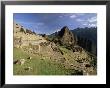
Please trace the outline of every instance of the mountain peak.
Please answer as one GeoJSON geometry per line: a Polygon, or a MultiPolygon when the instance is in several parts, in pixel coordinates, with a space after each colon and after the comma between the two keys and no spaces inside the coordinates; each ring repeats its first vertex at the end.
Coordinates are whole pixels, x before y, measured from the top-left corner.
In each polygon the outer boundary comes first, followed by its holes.
{"type": "Polygon", "coordinates": [[[66,26],[65,26],[60,30],[63,31],[69,31],[69,28],[66,26]]]}
{"type": "Polygon", "coordinates": [[[61,37],[65,35],[65,33],[69,33],[69,28],[66,26],[65,26],[60,30],[59,35],[61,37]]]}
{"type": "Polygon", "coordinates": [[[68,26],[64,26],[61,30],[69,30],[68,26]]]}
{"type": "Polygon", "coordinates": [[[66,46],[71,45],[75,45],[76,42],[74,34],[71,32],[67,26],[65,26],[60,30],[62,31],[59,31],[58,36],[60,37],[61,43],[64,45],[68,45],[66,46]]]}

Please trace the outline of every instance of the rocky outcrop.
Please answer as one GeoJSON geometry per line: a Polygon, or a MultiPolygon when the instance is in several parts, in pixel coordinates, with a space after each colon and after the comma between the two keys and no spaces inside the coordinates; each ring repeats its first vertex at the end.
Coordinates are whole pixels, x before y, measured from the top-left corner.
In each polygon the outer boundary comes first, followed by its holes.
{"type": "Polygon", "coordinates": [[[60,42],[62,45],[71,46],[72,45],[73,47],[76,43],[76,40],[75,35],[71,32],[67,26],[64,26],[61,30],[61,32],[60,30],[58,34],[60,41],[60,42]]]}
{"type": "Polygon", "coordinates": [[[29,46],[31,44],[33,47],[37,47],[41,42],[46,42],[47,40],[41,36],[37,35],[36,33],[31,31],[31,30],[26,29],[22,26],[18,24],[14,23],[14,38],[13,36],[14,43],[14,47],[19,48],[21,48],[25,46],[29,46]]]}

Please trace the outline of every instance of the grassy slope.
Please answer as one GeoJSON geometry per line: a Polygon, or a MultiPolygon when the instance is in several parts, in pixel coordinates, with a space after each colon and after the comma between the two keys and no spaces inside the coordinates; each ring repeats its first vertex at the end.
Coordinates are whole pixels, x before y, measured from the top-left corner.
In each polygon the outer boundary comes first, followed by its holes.
{"type": "Polygon", "coordinates": [[[21,59],[19,58],[24,59],[26,59],[26,60],[25,64],[21,65],[17,64],[14,64],[14,69],[13,67],[14,70],[13,71],[14,75],[57,75],[55,74],[60,75],[65,75],[67,73],[65,69],[60,65],[56,63],[51,62],[49,59],[41,60],[41,57],[39,56],[35,56],[27,54],[23,51],[20,49],[14,48],[14,60],[21,59]],[[33,69],[29,71],[23,70],[27,67],[31,67],[33,69]],[[32,58],[31,60],[27,59],[29,56],[33,57],[32,58]]]}
{"type": "MultiPolygon", "coordinates": [[[[14,66],[13,70],[14,68],[13,72],[14,70],[14,75],[65,75],[69,74],[68,75],[75,72],[74,70],[68,69],[63,67],[63,64],[59,64],[58,62],[54,62],[48,58],[44,59],[39,55],[30,55],[20,49],[14,48],[14,60],[21,59],[19,58],[23,59],[26,59],[26,60],[25,64],[21,65],[17,64],[14,64],[14,66]],[[31,67],[33,69],[29,71],[23,70],[27,67],[31,67]],[[33,57],[32,58],[31,60],[27,59],[29,57],[33,57]]],[[[59,46],[60,50],[65,54],[62,56],[69,60],[69,62],[65,63],[68,67],[70,64],[75,64],[75,62],[74,58],[75,58],[73,53],[71,53],[73,52],[61,46],[59,46]]],[[[83,55],[82,57],[84,57],[83,55]]],[[[94,64],[93,62],[92,64],[94,64]]]]}

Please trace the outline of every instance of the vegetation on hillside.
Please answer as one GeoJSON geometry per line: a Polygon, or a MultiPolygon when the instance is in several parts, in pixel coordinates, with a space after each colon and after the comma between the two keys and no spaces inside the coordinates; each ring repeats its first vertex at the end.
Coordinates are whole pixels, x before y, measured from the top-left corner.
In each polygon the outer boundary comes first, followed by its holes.
{"type": "MultiPolygon", "coordinates": [[[[86,50],[86,48],[89,49],[88,47],[91,45],[89,41],[84,37],[85,38],[81,40],[78,38],[78,41],[76,35],[70,31],[68,27],[66,26],[62,28],[61,31],[55,33],[50,35],[42,34],[39,35],[34,32],[30,31],[32,30],[25,29],[21,27],[17,28],[17,30],[14,29],[14,46],[13,53],[14,57],[13,66],[13,74],[16,75],[88,75],[86,74],[92,75],[96,75],[97,65],[97,59],[96,55],[95,55],[90,52],[86,50]],[[81,45],[79,45],[83,43],[86,47],[84,47],[81,45]],[[86,40],[86,42],[83,42],[83,40],[86,40]],[[19,38],[21,39],[19,42],[19,38]]],[[[79,30],[81,29],[75,29],[77,35],[79,35],[78,37],[83,38],[80,31],[79,30]]],[[[85,35],[87,34],[85,33],[81,33],[85,35]]],[[[18,24],[17,27],[19,26],[18,24]]],[[[83,30],[82,28],[81,30],[83,30]]],[[[85,28],[84,30],[86,30],[85,28]]],[[[92,30],[91,28],[90,30],[92,30]]],[[[16,29],[16,26],[15,27],[16,29]]]]}

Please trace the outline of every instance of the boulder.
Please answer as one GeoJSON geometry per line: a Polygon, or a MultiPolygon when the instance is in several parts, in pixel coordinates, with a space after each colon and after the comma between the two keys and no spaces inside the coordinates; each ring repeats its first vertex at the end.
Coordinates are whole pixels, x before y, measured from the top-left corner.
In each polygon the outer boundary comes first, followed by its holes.
{"type": "Polygon", "coordinates": [[[31,67],[27,67],[23,69],[29,71],[33,69],[31,67]]]}
{"type": "Polygon", "coordinates": [[[24,59],[20,59],[19,61],[21,66],[22,65],[24,64],[26,60],[24,59]]]}
{"type": "Polygon", "coordinates": [[[27,59],[32,59],[32,57],[28,57],[27,59]]]}
{"type": "Polygon", "coordinates": [[[16,60],[12,63],[15,64],[19,64],[19,60],[16,60]]]}
{"type": "Polygon", "coordinates": [[[26,60],[24,59],[19,59],[21,60],[16,60],[12,63],[15,64],[23,65],[24,64],[26,60]]]}

